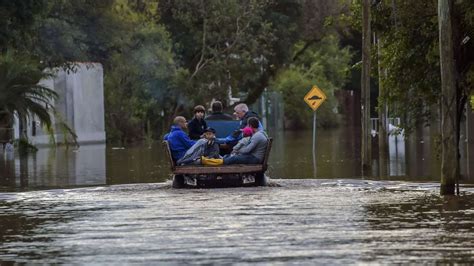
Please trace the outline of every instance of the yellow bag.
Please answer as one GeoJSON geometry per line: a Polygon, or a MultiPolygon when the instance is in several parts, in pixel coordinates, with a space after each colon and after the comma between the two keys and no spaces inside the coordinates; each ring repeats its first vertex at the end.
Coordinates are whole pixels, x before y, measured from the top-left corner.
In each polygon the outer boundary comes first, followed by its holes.
{"type": "Polygon", "coordinates": [[[214,159],[203,156],[201,157],[201,161],[203,165],[214,166],[218,166],[223,164],[223,159],[214,159]]]}

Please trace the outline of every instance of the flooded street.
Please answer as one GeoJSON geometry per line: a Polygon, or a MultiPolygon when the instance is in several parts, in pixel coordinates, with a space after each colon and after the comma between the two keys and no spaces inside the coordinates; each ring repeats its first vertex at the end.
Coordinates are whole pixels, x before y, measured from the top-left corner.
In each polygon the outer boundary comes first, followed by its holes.
{"type": "MultiPolygon", "coordinates": [[[[164,182],[170,179],[169,165],[161,143],[155,142],[149,147],[144,144],[140,144],[124,147],[100,144],[96,145],[83,145],[78,149],[60,147],[56,149],[40,148],[37,153],[29,154],[27,158],[20,159],[18,154],[0,156],[0,191],[18,191],[44,189],[81,187],[85,186],[164,182]]],[[[272,135],[274,139],[267,175],[274,179],[340,178],[361,178],[358,146],[355,136],[348,130],[343,128],[335,130],[318,131],[317,146],[317,162],[316,170],[312,163],[311,138],[311,131],[288,132],[272,135]]],[[[390,157],[384,161],[389,171],[386,176],[379,174],[378,170],[381,161],[375,156],[373,160],[373,175],[368,179],[381,180],[397,180],[439,182],[439,162],[433,150],[428,146],[430,140],[426,138],[423,144],[417,143],[408,147],[409,151],[405,151],[406,144],[402,137],[390,137],[390,157]]],[[[462,183],[474,183],[472,179],[465,179],[462,183]]]]}
{"type": "Polygon", "coordinates": [[[0,261],[47,263],[185,263],[204,264],[209,263],[334,264],[379,262],[388,263],[417,263],[474,262],[474,188],[468,184],[461,187],[461,197],[440,197],[438,179],[429,172],[435,162],[424,160],[422,164],[406,155],[404,146],[395,146],[388,161],[390,177],[361,178],[355,142],[343,130],[320,132],[318,140],[317,176],[315,180],[308,132],[289,132],[275,136],[268,175],[272,178],[270,187],[191,190],[170,189],[170,173],[159,142],[149,148],[145,146],[117,147],[102,145],[84,145],[77,150],[60,148],[55,150],[44,148],[24,159],[2,157],[0,167],[0,261]],[[410,175],[410,169],[416,169],[417,176],[410,175]]]}
{"type": "Polygon", "coordinates": [[[314,0],[259,1],[189,0],[114,0],[100,1],[32,0],[0,1],[0,265],[130,265],[375,265],[410,264],[474,265],[474,1],[336,1],[314,0]]]}
{"type": "Polygon", "coordinates": [[[173,190],[165,183],[153,184],[119,185],[103,187],[38,191],[19,193],[4,193],[0,195],[0,260],[7,261],[47,263],[166,263],[225,263],[338,264],[367,262],[410,263],[474,262],[474,191],[470,189],[460,198],[442,198],[438,196],[437,184],[425,184],[352,180],[277,180],[278,187],[196,190],[173,190]]]}

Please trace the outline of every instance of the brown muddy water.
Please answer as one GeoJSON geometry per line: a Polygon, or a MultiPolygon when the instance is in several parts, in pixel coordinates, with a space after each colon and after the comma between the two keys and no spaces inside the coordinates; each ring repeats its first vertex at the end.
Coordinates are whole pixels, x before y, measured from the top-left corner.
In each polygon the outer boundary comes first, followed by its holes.
{"type": "MultiPolygon", "coordinates": [[[[406,154],[404,141],[394,140],[386,165],[390,172],[385,177],[361,178],[355,141],[344,130],[319,132],[316,179],[311,154],[311,132],[292,132],[276,135],[268,175],[272,178],[270,187],[191,190],[175,190],[170,188],[168,168],[159,142],[150,147],[140,146],[121,148],[102,145],[81,146],[78,150],[42,149],[37,153],[21,160],[16,156],[3,155],[0,162],[0,262],[65,263],[84,263],[250,264],[335,264],[358,263],[474,263],[474,187],[463,184],[461,197],[440,197],[437,183],[438,177],[431,174],[437,163],[432,154],[417,153],[423,160],[406,154]]],[[[373,165],[381,165],[375,159],[373,165]]]]}

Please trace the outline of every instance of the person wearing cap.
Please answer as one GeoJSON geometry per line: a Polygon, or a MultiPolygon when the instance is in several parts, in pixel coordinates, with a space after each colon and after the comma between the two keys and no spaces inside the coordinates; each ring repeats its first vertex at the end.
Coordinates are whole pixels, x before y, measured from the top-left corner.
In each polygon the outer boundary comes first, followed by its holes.
{"type": "Polygon", "coordinates": [[[190,139],[195,140],[199,140],[207,127],[207,125],[204,119],[205,112],[205,108],[201,105],[198,105],[194,107],[194,118],[188,123],[189,135],[190,139]]]}
{"type": "Polygon", "coordinates": [[[265,131],[259,129],[260,125],[259,120],[255,117],[250,117],[248,120],[248,125],[252,132],[249,142],[246,146],[240,148],[237,154],[227,155],[222,158],[224,159],[212,159],[208,160],[207,158],[203,157],[201,162],[205,165],[218,165],[225,164],[223,165],[240,164],[259,164],[263,162],[266,150],[268,143],[268,137],[265,131]]]}
{"type": "Polygon", "coordinates": [[[197,142],[190,139],[184,131],[187,127],[186,119],[182,116],[178,116],[173,119],[173,124],[169,133],[164,136],[164,140],[168,141],[172,156],[173,160],[176,161],[182,158],[186,152],[188,150],[197,142]]]}
{"type": "Polygon", "coordinates": [[[250,139],[253,134],[253,131],[251,127],[248,126],[242,129],[242,134],[243,138],[234,146],[232,150],[231,155],[235,155],[238,154],[241,149],[246,146],[250,143],[250,139]]]}
{"type": "Polygon", "coordinates": [[[252,117],[248,119],[248,125],[252,130],[253,134],[248,145],[239,149],[239,153],[234,156],[230,156],[223,159],[223,164],[227,165],[232,164],[258,164],[262,163],[264,159],[265,153],[268,143],[268,136],[263,130],[259,130],[260,125],[259,121],[256,117],[252,117]]]}
{"type": "Polygon", "coordinates": [[[207,120],[234,120],[234,119],[231,115],[224,113],[223,112],[223,106],[222,102],[218,101],[216,101],[212,103],[211,107],[212,113],[205,118],[207,120]]]}
{"type": "Polygon", "coordinates": [[[204,139],[206,139],[207,143],[203,156],[205,156],[209,158],[220,158],[220,150],[219,145],[215,140],[216,138],[215,133],[216,135],[216,131],[214,128],[208,127],[205,131],[203,135],[204,139]]]}
{"type": "Polygon", "coordinates": [[[215,135],[216,131],[212,128],[209,127],[204,130],[203,137],[196,142],[184,155],[181,159],[177,161],[177,164],[180,165],[201,164],[201,157],[204,156],[211,159],[216,159],[221,158],[219,154],[219,145],[215,141],[215,135]]]}

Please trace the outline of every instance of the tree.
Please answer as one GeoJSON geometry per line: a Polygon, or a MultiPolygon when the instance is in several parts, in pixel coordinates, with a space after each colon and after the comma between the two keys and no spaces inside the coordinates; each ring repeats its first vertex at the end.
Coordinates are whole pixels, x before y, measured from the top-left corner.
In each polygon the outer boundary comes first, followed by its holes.
{"type": "Polygon", "coordinates": [[[370,171],[371,161],[371,131],[370,133],[371,125],[370,120],[371,116],[370,107],[370,71],[371,65],[370,54],[372,33],[371,32],[370,5],[369,0],[363,0],[362,11],[362,58],[361,90],[361,122],[362,128],[361,139],[361,153],[362,175],[366,174],[370,171]]]}
{"type": "MultiPolygon", "coordinates": [[[[342,49],[336,36],[327,36],[317,43],[314,43],[305,49],[297,59],[287,67],[280,70],[270,84],[270,88],[282,93],[285,104],[285,116],[286,122],[285,127],[294,129],[299,128],[307,128],[311,121],[312,111],[306,105],[302,104],[302,100],[310,88],[315,84],[322,89],[328,97],[326,101],[318,110],[318,118],[319,126],[327,128],[337,126],[339,121],[338,117],[334,112],[337,108],[337,102],[334,96],[335,90],[342,88],[348,79],[350,69],[349,65],[352,55],[348,47],[342,49]]],[[[304,41],[296,43],[293,49],[294,53],[299,53],[306,44],[304,41]]]]}
{"type": "Polygon", "coordinates": [[[295,61],[303,54],[306,49],[319,42],[328,35],[342,35],[346,34],[348,29],[346,21],[339,18],[346,13],[348,8],[347,1],[337,1],[315,0],[300,0],[301,6],[301,14],[298,20],[298,28],[300,33],[298,37],[300,42],[305,43],[300,48],[300,50],[295,52],[292,57],[292,60],[295,61]]]}
{"type": "Polygon", "coordinates": [[[51,127],[51,118],[53,107],[53,102],[58,96],[54,91],[49,88],[39,85],[39,81],[52,75],[41,70],[37,64],[29,59],[21,56],[14,56],[10,53],[0,56],[0,92],[0,116],[8,117],[5,120],[12,122],[13,116],[16,115],[20,123],[20,139],[27,140],[25,129],[26,122],[34,117],[36,117],[48,127],[51,127]]]}
{"type": "Polygon", "coordinates": [[[54,0],[48,1],[47,10],[35,25],[38,32],[38,46],[33,49],[43,61],[44,66],[62,66],[74,71],[74,62],[81,61],[100,62],[104,67],[105,109],[107,140],[127,142],[143,139],[145,130],[156,133],[154,137],[159,137],[158,127],[164,122],[161,113],[173,109],[173,104],[179,101],[179,96],[174,92],[180,76],[174,57],[168,32],[159,22],[158,1],[141,1],[113,0],[97,1],[83,0],[73,1],[54,0]]]}
{"type": "Polygon", "coordinates": [[[459,127],[457,118],[458,114],[458,100],[456,84],[456,72],[454,60],[452,19],[453,13],[453,0],[438,0],[438,7],[439,35],[440,60],[441,80],[441,130],[442,128],[441,137],[442,148],[441,165],[441,195],[454,195],[455,191],[455,184],[459,177],[459,152],[457,147],[459,142],[456,136],[456,131],[459,127]]]}
{"type": "Polygon", "coordinates": [[[175,83],[179,69],[176,68],[172,53],[170,53],[171,45],[166,32],[162,27],[151,24],[137,30],[136,34],[132,39],[132,44],[120,53],[113,53],[110,62],[114,65],[106,75],[105,80],[107,107],[106,117],[109,130],[109,137],[124,142],[144,138],[145,130],[150,131],[161,123],[164,117],[171,116],[174,105],[178,100],[177,93],[179,89],[175,83]],[[148,120],[152,128],[146,126],[148,120]]]}
{"type": "MultiPolygon", "coordinates": [[[[442,88],[440,76],[440,61],[446,60],[447,56],[440,60],[440,46],[439,18],[437,14],[437,1],[391,1],[391,5],[379,5],[379,8],[372,10],[374,18],[372,27],[384,40],[379,47],[380,55],[378,62],[381,68],[385,70],[381,85],[390,91],[379,101],[387,101],[391,106],[390,111],[391,115],[403,117],[403,126],[408,134],[417,125],[429,125],[438,114],[447,115],[445,106],[439,111],[439,106],[444,106],[442,101],[454,95],[450,94],[446,95],[442,88]]],[[[455,133],[455,145],[450,139],[448,143],[457,151],[456,156],[459,156],[459,147],[460,127],[466,105],[467,97],[471,92],[474,82],[474,54],[473,43],[469,37],[474,29],[474,21],[472,17],[474,13],[474,1],[456,1],[451,4],[451,33],[447,35],[451,35],[454,63],[455,97],[454,102],[449,103],[452,112],[456,111],[455,120],[451,125],[455,133]]],[[[448,66],[445,70],[450,71],[448,66]]],[[[454,167],[451,171],[456,171],[454,167]]]]}
{"type": "Polygon", "coordinates": [[[253,0],[241,1],[199,1],[183,0],[181,1],[160,1],[160,14],[175,43],[174,50],[178,57],[181,66],[187,71],[183,73],[184,96],[192,103],[197,102],[203,103],[215,97],[226,101],[229,91],[235,95],[244,91],[248,96],[244,100],[248,103],[254,102],[268,84],[270,79],[289,55],[288,53],[293,42],[291,36],[296,33],[295,20],[300,6],[291,1],[257,1],[253,0]]]}
{"type": "Polygon", "coordinates": [[[28,52],[35,43],[35,29],[34,25],[37,20],[46,9],[46,1],[40,0],[30,0],[14,1],[2,0],[0,3],[0,53],[6,52],[7,49],[21,50],[23,52],[28,52]]]}

